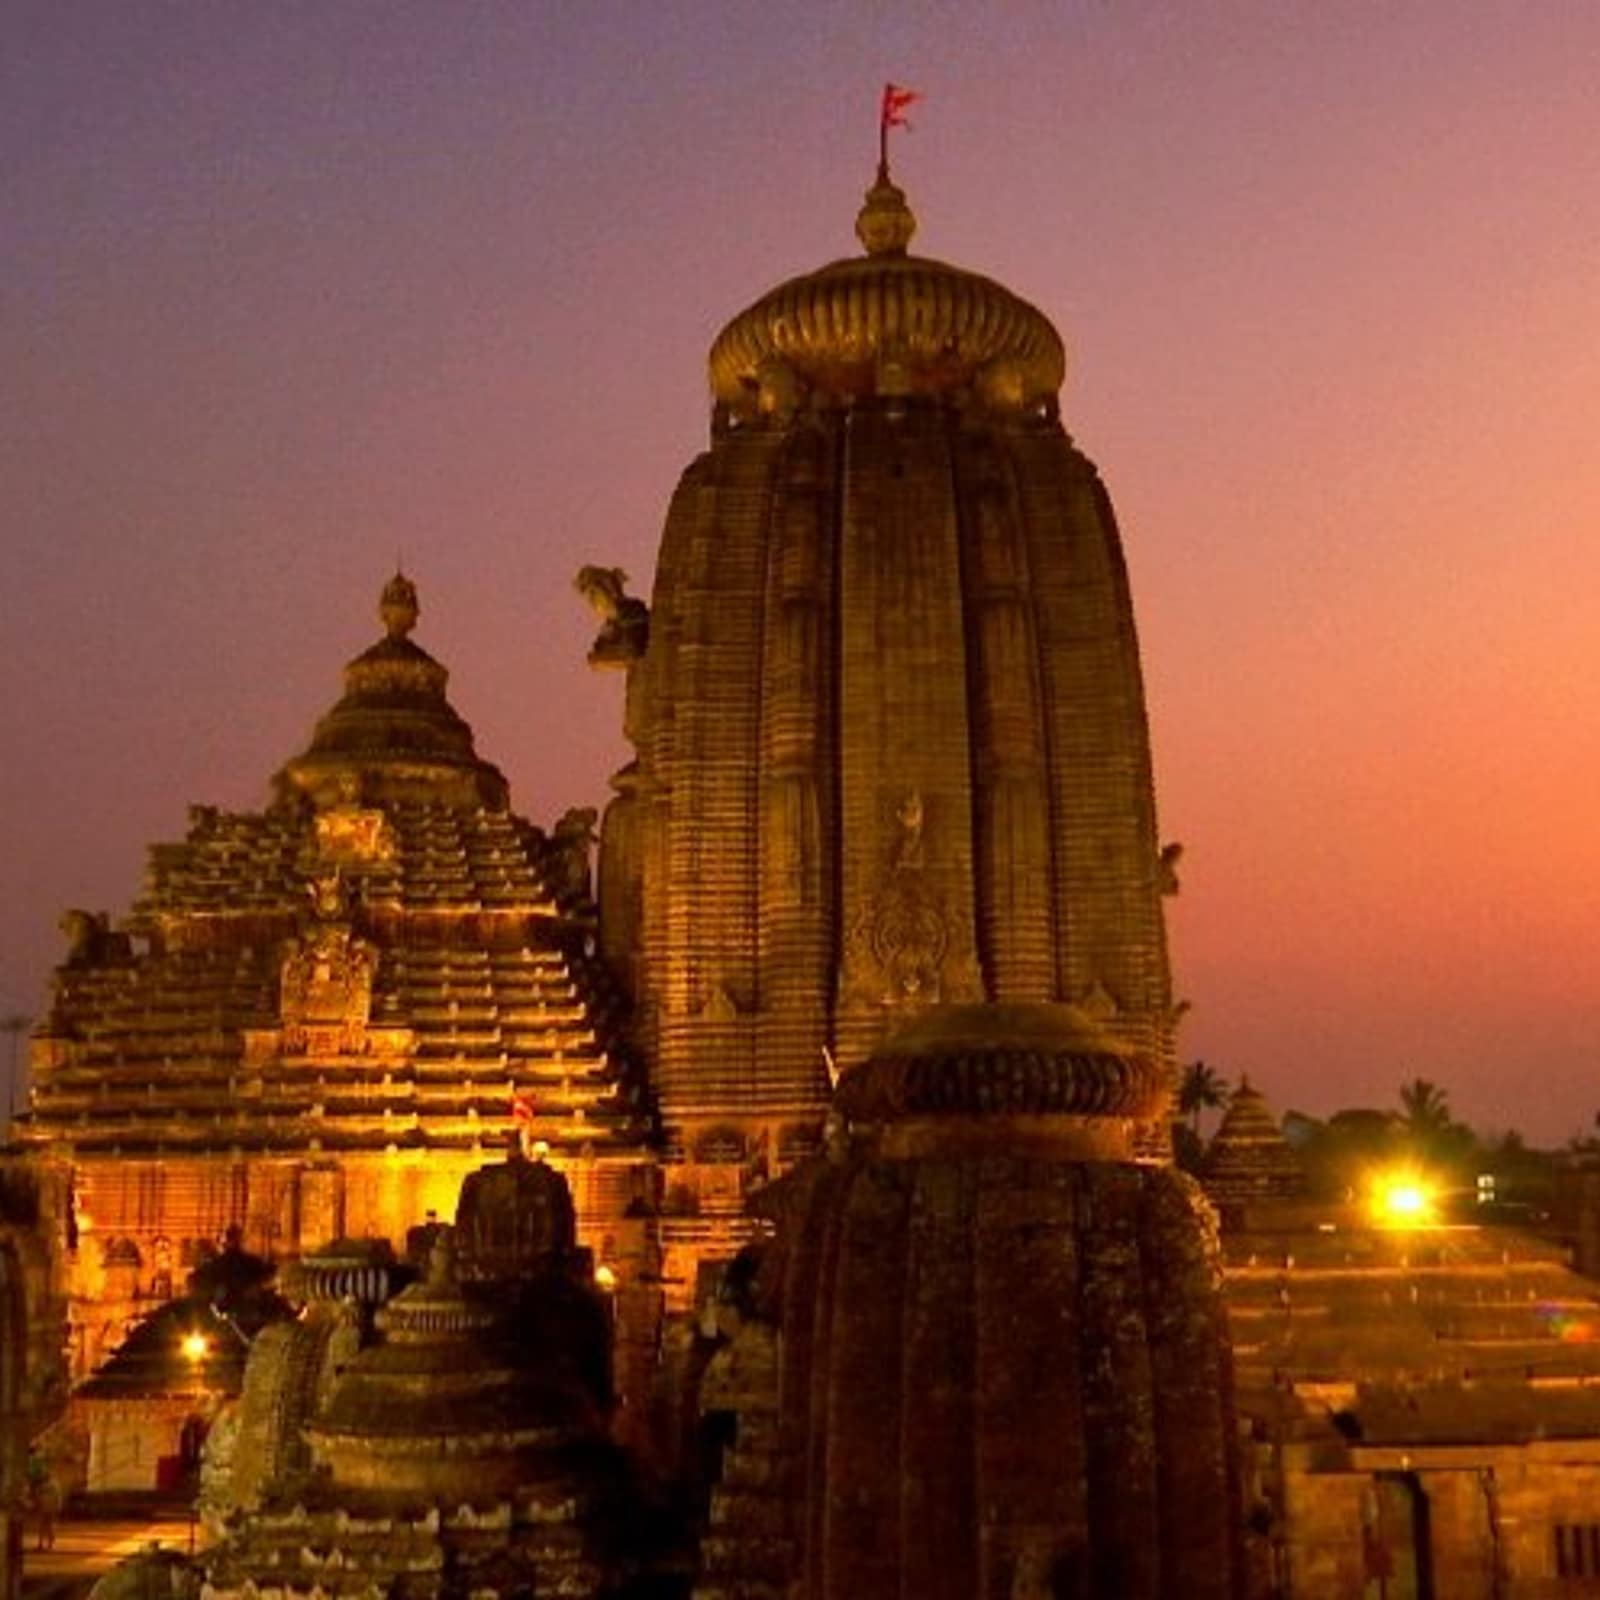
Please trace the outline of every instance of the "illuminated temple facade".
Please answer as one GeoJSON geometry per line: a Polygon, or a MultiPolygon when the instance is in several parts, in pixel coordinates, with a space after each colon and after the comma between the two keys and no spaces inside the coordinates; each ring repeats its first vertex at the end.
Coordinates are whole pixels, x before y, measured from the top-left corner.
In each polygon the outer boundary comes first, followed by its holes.
{"type": "Polygon", "coordinates": [[[33,1096],[18,1135],[38,1168],[70,1186],[76,1238],[68,1284],[74,1375],[96,1369],[142,1312],[180,1292],[190,1269],[234,1227],[248,1250],[281,1261],[343,1236],[378,1237],[403,1250],[410,1228],[453,1213],[463,1178],[503,1154],[509,1131],[520,1127],[570,1179],[584,1240],[600,1261],[635,1277],[649,1125],[621,1046],[622,1005],[594,949],[586,819],[580,813],[548,836],[511,811],[504,777],[475,751],[471,731],[446,699],[446,670],[410,638],[419,613],[415,586],[398,574],[382,592],[383,637],[346,666],[344,695],[318,724],[309,747],[277,773],[266,809],[241,814],[194,806],[186,838],[152,849],[144,891],[123,923],[76,911],[63,920],[70,947],[33,1043],[33,1096]]]}
{"type": "Polygon", "coordinates": [[[648,602],[605,566],[577,575],[601,622],[589,660],[616,673],[631,754],[602,817],[574,811],[547,832],[522,819],[446,696],[446,670],[415,643],[417,591],[399,574],[382,593],[383,637],[346,666],[345,692],[253,813],[194,808],[186,839],[154,849],[146,889],[125,920],[69,912],[69,949],[36,1039],[22,1165],[0,1171],[0,1316],[30,1357],[0,1360],[0,1479],[19,1471],[13,1417],[59,1403],[46,1345],[56,1297],[66,1300],[80,1407],[155,1343],[153,1315],[224,1236],[276,1265],[286,1313],[255,1337],[233,1395],[213,1392],[211,1594],[577,1595],[678,1600],[1282,1600],[1506,1600],[1600,1592],[1600,1293],[1551,1247],[1508,1228],[1394,1229],[1307,1195],[1297,1158],[1258,1091],[1240,1087],[1196,1185],[1170,1162],[1175,1005],[1162,923],[1178,851],[1159,842],[1133,608],[1108,492],[1059,421],[1064,348],[1046,317],[988,278],[912,254],[912,212],[882,169],[856,224],[864,252],[780,284],[730,321],[710,347],[711,437],[672,495],[648,602]]]}

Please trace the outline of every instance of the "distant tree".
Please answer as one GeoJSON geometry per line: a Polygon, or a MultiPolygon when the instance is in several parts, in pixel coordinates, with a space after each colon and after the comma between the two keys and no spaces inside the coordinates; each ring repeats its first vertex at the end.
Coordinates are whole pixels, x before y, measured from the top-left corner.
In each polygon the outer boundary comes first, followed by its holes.
{"type": "Polygon", "coordinates": [[[1463,1184],[1483,1159],[1484,1151],[1477,1135],[1469,1126],[1456,1120],[1450,1109],[1447,1091],[1429,1079],[1419,1078],[1403,1081],[1398,1092],[1401,1110],[1397,1128],[1404,1153],[1431,1166],[1437,1179],[1463,1184]]]}
{"type": "Polygon", "coordinates": [[[1400,1118],[1393,1113],[1369,1107],[1351,1107],[1336,1111],[1320,1124],[1306,1117],[1301,1134],[1300,1155],[1312,1194],[1321,1199],[1341,1200],[1354,1198],[1364,1181],[1365,1174],[1393,1159],[1400,1118]]]}
{"type": "Polygon", "coordinates": [[[1195,1060],[1184,1069],[1178,1096],[1178,1108],[1181,1114],[1189,1118],[1191,1131],[1198,1140],[1202,1111],[1222,1107],[1227,1094],[1228,1082],[1203,1060],[1195,1060]]]}
{"type": "Polygon", "coordinates": [[[1204,1164],[1205,1144],[1196,1132],[1181,1120],[1172,1123],[1174,1163],[1182,1170],[1198,1177],[1204,1164]]]}
{"type": "Polygon", "coordinates": [[[1479,1180],[1474,1186],[1480,1200],[1482,1175],[1491,1176],[1495,1212],[1480,1214],[1515,1217],[1535,1213],[1548,1213],[1555,1203],[1556,1190],[1562,1161],[1556,1153],[1531,1147],[1517,1130],[1484,1135],[1480,1140],[1474,1165],[1479,1180]]]}
{"type": "Polygon", "coordinates": [[[1373,1153],[1379,1152],[1392,1142],[1398,1119],[1394,1113],[1371,1107],[1352,1107],[1335,1111],[1326,1122],[1327,1129],[1345,1143],[1373,1153]]]}
{"type": "Polygon", "coordinates": [[[1435,1083],[1423,1078],[1415,1078],[1402,1083],[1399,1088],[1399,1097],[1406,1133],[1426,1144],[1452,1127],[1454,1120],[1449,1109],[1447,1092],[1435,1083]]]}

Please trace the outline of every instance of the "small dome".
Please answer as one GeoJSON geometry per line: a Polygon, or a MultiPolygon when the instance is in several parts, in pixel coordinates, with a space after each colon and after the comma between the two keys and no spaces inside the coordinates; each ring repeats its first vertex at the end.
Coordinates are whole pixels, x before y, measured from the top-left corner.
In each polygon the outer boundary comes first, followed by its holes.
{"type": "Polygon", "coordinates": [[[526,1159],[518,1149],[506,1161],[485,1166],[467,1176],[462,1185],[455,1220],[459,1275],[466,1282],[517,1281],[569,1260],[577,1248],[576,1213],[567,1181],[545,1162],[526,1159]]]}
{"type": "Polygon", "coordinates": [[[713,343],[708,362],[715,399],[738,410],[769,409],[768,394],[789,389],[788,375],[835,404],[874,394],[945,394],[973,386],[986,401],[1007,410],[1052,404],[1065,375],[1065,354],[1061,339],[1045,315],[1000,285],[975,273],[905,253],[916,223],[901,193],[881,171],[857,222],[867,256],[844,259],[777,286],[730,322],[713,343]]]}

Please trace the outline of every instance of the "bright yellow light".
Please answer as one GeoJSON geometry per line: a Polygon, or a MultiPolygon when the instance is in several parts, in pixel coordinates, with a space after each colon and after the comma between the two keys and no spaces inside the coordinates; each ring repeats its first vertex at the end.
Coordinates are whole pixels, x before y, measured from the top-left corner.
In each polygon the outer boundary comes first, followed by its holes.
{"type": "Polygon", "coordinates": [[[1426,1225],[1433,1220],[1436,1196],[1431,1186],[1414,1174],[1391,1174],[1380,1178],[1374,1190],[1373,1209],[1380,1224],[1397,1227],[1426,1225]]]}
{"type": "Polygon", "coordinates": [[[595,1269],[595,1282],[600,1289],[608,1293],[614,1290],[617,1281],[615,1271],[608,1266],[603,1264],[595,1269]]]}
{"type": "Polygon", "coordinates": [[[183,1355],[191,1362],[197,1363],[205,1359],[209,1352],[209,1343],[206,1337],[198,1332],[192,1332],[184,1336],[181,1345],[183,1355]]]}

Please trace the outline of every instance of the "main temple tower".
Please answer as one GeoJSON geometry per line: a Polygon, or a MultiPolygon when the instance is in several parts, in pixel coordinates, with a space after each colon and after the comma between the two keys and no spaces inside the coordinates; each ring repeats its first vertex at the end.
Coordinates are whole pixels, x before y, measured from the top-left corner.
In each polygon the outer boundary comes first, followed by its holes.
{"type": "MultiPolygon", "coordinates": [[[[988,278],[908,253],[916,220],[883,167],[856,222],[864,252],[778,286],[726,325],[711,349],[712,446],[686,470],[667,517],[650,612],[614,592],[595,659],[629,664],[629,732],[638,752],[605,819],[601,875],[603,941],[632,998],[666,1139],[665,1240],[697,1255],[731,1241],[742,1189],[788,1165],[815,1142],[835,1080],[929,1007],[986,1000],[1072,1004],[1142,1058],[1171,1067],[1173,1010],[1160,899],[1171,875],[1156,835],[1143,687],[1122,552],[1107,491],[1058,421],[1064,346],[1042,313],[988,278]]],[[[1143,1147],[1159,1149],[1159,1116],[1143,1147]]]]}

